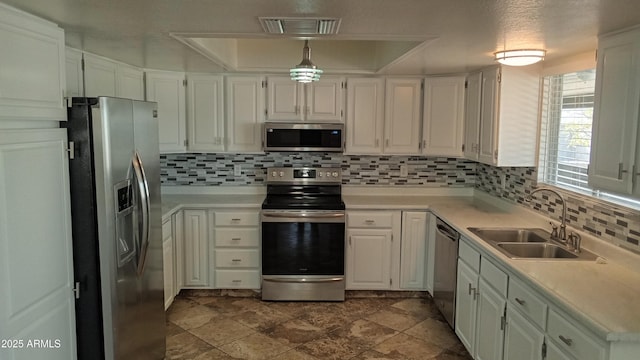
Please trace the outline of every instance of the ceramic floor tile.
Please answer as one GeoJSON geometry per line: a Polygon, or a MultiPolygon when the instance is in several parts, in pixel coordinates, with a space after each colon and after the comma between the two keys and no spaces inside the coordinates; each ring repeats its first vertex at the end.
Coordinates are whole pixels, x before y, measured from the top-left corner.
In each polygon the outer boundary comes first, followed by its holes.
{"type": "Polygon", "coordinates": [[[373,349],[385,355],[393,357],[404,356],[404,359],[411,360],[420,360],[431,359],[441,354],[443,349],[434,344],[428,343],[411,336],[401,333],[377,345],[373,349]]]}
{"type": "Polygon", "coordinates": [[[213,347],[195,336],[187,332],[185,332],[180,334],[168,337],[166,341],[168,359],[175,360],[182,360],[193,359],[206,352],[213,349],[213,347]]]}
{"type": "Polygon", "coordinates": [[[338,336],[346,338],[352,341],[361,343],[367,347],[371,347],[392,337],[398,333],[398,332],[388,327],[363,319],[359,319],[342,328],[332,332],[332,336],[338,336]]]}
{"type": "Polygon", "coordinates": [[[279,354],[272,358],[274,360],[321,360],[309,354],[302,352],[299,351],[295,349],[291,349],[291,350],[285,352],[281,354],[279,354]]]}
{"type": "Polygon", "coordinates": [[[285,352],[291,349],[291,347],[284,345],[280,342],[265,335],[260,333],[254,333],[246,337],[234,341],[228,344],[219,347],[219,349],[235,358],[253,360],[257,360],[268,359],[285,352]]]}
{"type": "Polygon", "coordinates": [[[264,334],[285,344],[286,345],[296,346],[305,343],[322,336],[326,333],[324,329],[313,325],[306,321],[299,319],[293,319],[279,324],[272,328],[263,331],[264,334]]]}
{"type": "Polygon", "coordinates": [[[437,345],[444,349],[448,349],[459,343],[459,341],[454,332],[448,325],[446,322],[441,321],[431,318],[429,318],[405,331],[404,333],[437,345]]]}
{"type": "Polygon", "coordinates": [[[354,320],[355,320],[345,309],[339,306],[321,309],[314,309],[306,312],[298,318],[306,321],[315,326],[323,329],[327,332],[333,331],[345,326],[354,320]]]}
{"type": "Polygon", "coordinates": [[[168,337],[179,334],[184,332],[186,331],[173,323],[169,321],[167,321],[166,326],[166,337],[168,337]]]}
{"type": "Polygon", "coordinates": [[[218,349],[212,349],[203,353],[202,353],[194,358],[193,360],[235,360],[238,358],[235,358],[229,355],[218,349]]]}
{"type": "Polygon", "coordinates": [[[353,358],[353,360],[403,360],[407,358],[400,353],[386,354],[381,353],[374,350],[368,350],[353,358]]]}
{"type": "Polygon", "coordinates": [[[406,311],[412,314],[415,314],[419,316],[430,317],[435,317],[440,318],[440,313],[432,299],[428,298],[410,298],[401,300],[391,305],[392,307],[406,311]]]}
{"type": "Polygon", "coordinates": [[[172,322],[184,329],[187,330],[199,327],[207,323],[215,318],[221,317],[220,313],[219,313],[214,310],[202,305],[196,304],[198,305],[181,308],[171,312],[168,315],[168,320],[172,322]]]}
{"type": "Polygon", "coordinates": [[[232,319],[246,326],[256,330],[266,330],[292,318],[288,315],[262,304],[256,304],[255,306],[251,306],[236,315],[231,316],[232,319]]]}
{"type": "Polygon", "coordinates": [[[367,350],[366,346],[360,343],[352,341],[350,339],[336,335],[329,334],[299,346],[296,350],[309,354],[319,359],[328,360],[337,360],[350,359],[367,350]]]}
{"type": "Polygon", "coordinates": [[[213,346],[218,346],[226,344],[247,336],[255,332],[254,330],[228,318],[222,318],[218,319],[215,319],[204,325],[190,330],[190,332],[213,346]]]}
{"type": "Polygon", "coordinates": [[[382,309],[375,313],[366,317],[366,319],[391,328],[398,331],[403,331],[417,324],[426,318],[426,314],[418,314],[412,313],[393,307],[388,307],[382,309]]]}

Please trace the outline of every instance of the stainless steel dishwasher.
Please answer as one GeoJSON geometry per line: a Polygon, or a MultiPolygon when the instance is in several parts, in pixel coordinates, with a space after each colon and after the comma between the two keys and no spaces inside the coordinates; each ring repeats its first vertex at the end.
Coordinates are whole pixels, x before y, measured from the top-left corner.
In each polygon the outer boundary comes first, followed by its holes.
{"type": "Polygon", "coordinates": [[[433,298],[436,305],[452,328],[454,327],[455,304],[455,296],[457,273],[457,259],[458,251],[459,233],[446,223],[437,217],[436,222],[435,253],[433,298]]]}

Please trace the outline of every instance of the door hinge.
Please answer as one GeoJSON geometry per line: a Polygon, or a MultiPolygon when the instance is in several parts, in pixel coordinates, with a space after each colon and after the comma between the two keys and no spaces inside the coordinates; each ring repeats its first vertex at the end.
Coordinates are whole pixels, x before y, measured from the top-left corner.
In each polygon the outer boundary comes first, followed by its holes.
{"type": "Polygon", "coordinates": [[[85,69],[85,61],[83,57],[81,60],[81,70],[84,71],[85,69]]]}
{"type": "Polygon", "coordinates": [[[341,115],[340,114],[341,118],[345,115],[343,113],[345,112],[342,110],[340,111],[341,115]]]}
{"type": "Polygon", "coordinates": [[[501,330],[505,330],[506,324],[506,317],[504,316],[501,317],[501,322],[500,326],[501,330]]]}
{"type": "Polygon", "coordinates": [[[188,144],[188,140],[185,139],[183,142],[184,146],[188,146],[189,142],[188,144]]]}
{"type": "Polygon", "coordinates": [[[266,81],[263,80],[261,83],[262,88],[266,88],[266,81]]]}
{"type": "Polygon", "coordinates": [[[496,150],[498,149],[494,150],[494,158],[497,162],[498,156],[498,150],[496,150]]]}
{"type": "Polygon", "coordinates": [[[182,83],[184,84],[182,85],[186,87],[187,85],[187,80],[185,79],[183,79],[182,83]]]}
{"type": "Polygon", "coordinates": [[[501,71],[498,71],[497,76],[497,82],[500,83],[501,83],[501,71]]]}
{"type": "Polygon", "coordinates": [[[268,116],[268,110],[266,109],[264,110],[265,116],[265,117],[268,116]]]}
{"type": "Polygon", "coordinates": [[[465,80],[464,87],[466,90],[468,87],[468,81],[465,80]]]}
{"type": "Polygon", "coordinates": [[[390,286],[392,286],[393,285],[392,278],[390,278],[390,286]]]}
{"type": "Polygon", "coordinates": [[[542,358],[545,359],[547,355],[547,348],[546,341],[543,341],[542,346],[542,350],[541,348],[542,354],[542,358]]]}
{"type": "Polygon", "coordinates": [[[342,88],[345,89],[347,88],[347,86],[346,82],[342,82],[341,85],[342,88]]]}
{"type": "Polygon", "coordinates": [[[465,144],[462,144],[462,152],[466,151],[465,150],[465,144]]]}
{"type": "Polygon", "coordinates": [[[74,286],[72,290],[74,294],[76,300],[80,298],[80,282],[75,282],[74,286]]]}
{"type": "Polygon", "coordinates": [[[66,150],[68,154],[69,158],[69,159],[73,160],[75,157],[75,145],[74,141],[69,141],[68,143],[68,147],[66,150]]]}

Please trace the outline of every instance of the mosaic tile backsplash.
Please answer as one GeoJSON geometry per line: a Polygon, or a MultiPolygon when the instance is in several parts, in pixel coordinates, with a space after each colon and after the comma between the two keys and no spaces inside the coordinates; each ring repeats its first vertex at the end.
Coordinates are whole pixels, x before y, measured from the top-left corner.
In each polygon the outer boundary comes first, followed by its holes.
{"type": "Polygon", "coordinates": [[[163,186],[183,185],[224,186],[259,185],[265,182],[267,168],[286,166],[342,167],[343,184],[354,185],[396,185],[442,187],[475,187],[476,163],[464,159],[409,156],[353,156],[334,153],[303,153],[229,154],[195,153],[186,154],[161,154],[161,177],[163,186]],[[400,176],[401,165],[407,165],[408,176],[400,176]],[[240,166],[240,176],[234,176],[234,166],[240,166]]]}
{"type": "MultiPolygon", "coordinates": [[[[500,168],[461,159],[412,156],[357,156],[332,153],[311,153],[221,154],[188,153],[184,154],[161,154],[161,177],[163,186],[224,186],[259,185],[265,182],[267,167],[283,166],[342,167],[343,184],[354,185],[387,185],[441,187],[474,187],[490,194],[535,210],[559,222],[562,208],[556,196],[548,192],[537,193],[533,201],[526,203],[525,198],[537,183],[537,173],[535,168],[508,167],[500,168]],[[408,176],[400,176],[400,165],[407,165],[408,176]],[[233,175],[235,165],[240,166],[240,176],[233,175]]],[[[615,245],[640,253],[640,212],[591,197],[571,193],[567,198],[568,225],[581,229],[615,245]]]]}
{"type": "MultiPolygon", "coordinates": [[[[567,224],[573,227],[581,229],[615,245],[640,253],[640,212],[591,197],[573,193],[564,192],[567,203],[567,224]]],[[[476,188],[496,196],[532,209],[542,213],[559,222],[562,214],[562,206],[556,195],[548,192],[539,192],[534,195],[534,199],[530,202],[525,201],[533,186],[537,186],[537,173],[535,168],[518,168],[514,167],[500,168],[482,164],[477,164],[476,188]]]]}

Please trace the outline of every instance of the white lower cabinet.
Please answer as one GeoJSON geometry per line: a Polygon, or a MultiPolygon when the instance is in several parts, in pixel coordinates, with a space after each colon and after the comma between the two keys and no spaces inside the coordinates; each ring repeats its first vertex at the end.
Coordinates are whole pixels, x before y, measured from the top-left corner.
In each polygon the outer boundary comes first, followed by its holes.
{"type": "Polygon", "coordinates": [[[347,211],[346,287],[349,290],[426,290],[426,244],[428,221],[427,213],[423,211],[347,211]]]}
{"type": "Polygon", "coordinates": [[[197,288],[209,286],[209,279],[208,275],[209,269],[209,242],[207,220],[207,210],[194,209],[184,210],[184,237],[183,241],[184,247],[184,288],[197,288]]]}
{"type": "Polygon", "coordinates": [[[455,326],[457,334],[469,352],[477,360],[489,360],[502,359],[504,335],[507,288],[508,276],[466,243],[465,239],[461,237],[459,254],[455,326]]]}
{"type": "Polygon", "coordinates": [[[530,321],[526,319],[510,306],[507,306],[506,319],[507,323],[504,344],[504,360],[538,360],[543,358],[543,350],[544,336],[543,332],[532,325],[530,321]]]}
{"type": "Polygon", "coordinates": [[[164,289],[165,311],[173,302],[175,293],[174,260],[174,245],[172,219],[170,218],[163,222],[162,226],[163,248],[163,267],[164,289]]]}

